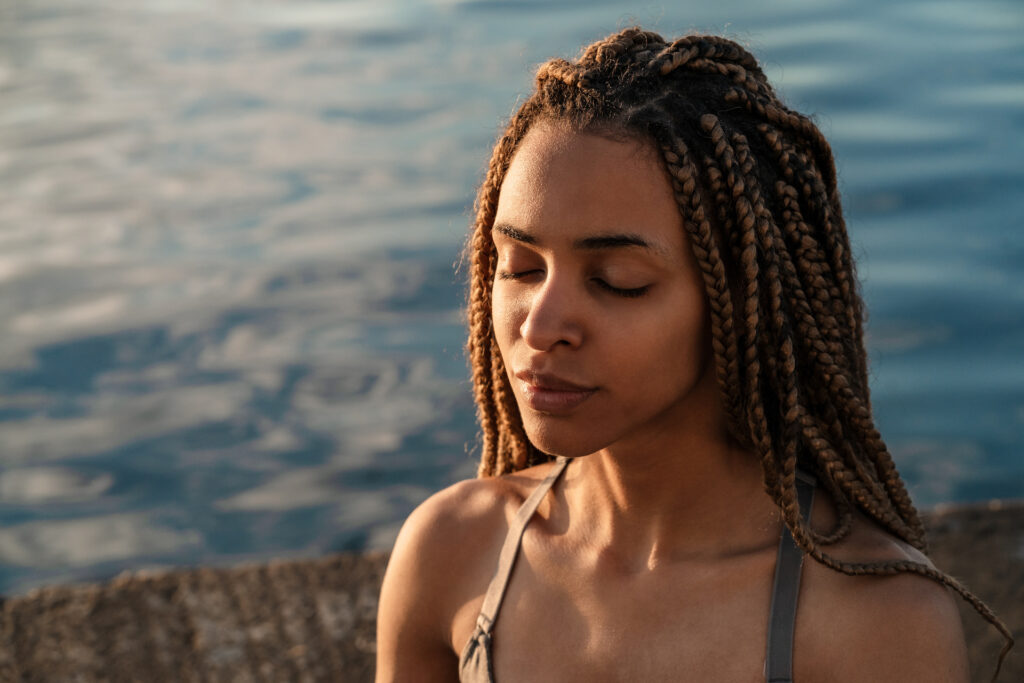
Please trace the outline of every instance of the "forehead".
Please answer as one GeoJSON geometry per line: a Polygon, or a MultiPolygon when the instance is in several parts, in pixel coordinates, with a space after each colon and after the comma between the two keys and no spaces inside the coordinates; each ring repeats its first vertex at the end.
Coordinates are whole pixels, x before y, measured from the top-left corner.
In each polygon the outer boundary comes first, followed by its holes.
{"type": "Polygon", "coordinates": [[[606,231],[642,232],[669,247],[681,245],[683,226],[667,171],[652,145],[631,139],[617,140],[591,133],[576,132],[563,125],[544,121],[534,125],[523,139],[513,158],[501,188],[495,223],[507,223],[523,229],[576,237],[606,231]]]}

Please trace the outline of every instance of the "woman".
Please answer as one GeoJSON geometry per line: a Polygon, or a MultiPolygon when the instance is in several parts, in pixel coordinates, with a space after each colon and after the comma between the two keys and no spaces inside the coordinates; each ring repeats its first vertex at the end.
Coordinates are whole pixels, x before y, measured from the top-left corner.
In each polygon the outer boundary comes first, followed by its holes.
{"type": "Polygon", "coordinates": [[[513,117],[494,151],[470,240],[469,352],[483,439],[480,479],[458,483],[430,498],[409,517],[398,538],[381,592],[377,681],[966,681],[966,649],[951,587],[1010,639],[1007,630],[977,598],[929,563],[922,525],[871,417],[859,297],[828,144],[808,119],[783,107],[751,54],[722,37],[690,36],[671,42],[633,27],[587,47],[577,62],[554,59],[538,68],[536,90],[513,117]]]}

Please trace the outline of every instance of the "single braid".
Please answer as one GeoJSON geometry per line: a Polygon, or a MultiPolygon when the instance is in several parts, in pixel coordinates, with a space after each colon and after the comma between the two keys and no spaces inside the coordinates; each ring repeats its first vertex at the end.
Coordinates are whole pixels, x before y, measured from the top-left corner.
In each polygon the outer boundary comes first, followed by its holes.
{"type": "Polygon", "coordinates": [[[589,82],[584,71],[577,66],[561,59],[555,59],[544,64],[537,70],[536,81],[539,87],[543,86],[547,81],[554,80],[558,81],[562,84],[571,87],[587,87],[589,82]]]}
{"type": "Polygon", "coordinates": [[[585,48],[579,60],[580,64],[584,66],[593,66],[610,62],[623,55],[632,52],[634,60],[650,53],[650,45],[663,43],[661,37],[656,33],[641,30],[637,27],[632,27],[610,36],[604,40],[598,41],[585,48]]]}

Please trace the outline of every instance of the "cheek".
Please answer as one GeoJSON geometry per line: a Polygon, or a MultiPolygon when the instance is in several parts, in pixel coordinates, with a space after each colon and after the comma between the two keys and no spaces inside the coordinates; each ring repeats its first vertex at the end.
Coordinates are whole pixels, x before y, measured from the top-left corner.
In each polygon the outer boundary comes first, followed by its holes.
{"type": "Polygon", "coordinates": [[[677,384],[689,384],[703,372],[710,348],[710,329],[707,323],[705,309],[702,301],[695,301],[690,306],[677,309],[674,314],[661,315],[648,322],[643,330],[637,329],[630,330],[618,343],[625,348],[634,350],[629,355],[630,361],[622,369],[623,376],[646,377],[647,381],[634,382],[639,387],[646,385],[649,389],[656,385],[668,390],[677,384]]]}
{"type": "Polygon", "coordinates": [[[491,319],[495,336],[503,355],[514,337],[518,335],[518,331],[524,316],[524,310],[521,302],[517,301],[515,297],[509,297],[499,283],[492,288],[491,319]]]}

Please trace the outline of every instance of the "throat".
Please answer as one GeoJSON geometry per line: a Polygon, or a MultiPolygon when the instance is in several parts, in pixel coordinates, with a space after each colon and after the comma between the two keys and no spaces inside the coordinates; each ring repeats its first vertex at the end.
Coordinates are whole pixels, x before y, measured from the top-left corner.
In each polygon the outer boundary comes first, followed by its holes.
{"type": "Polygon", "coordinates": [[[654,570],[668,563],[716,561],[762,552],[776,547],[781,529],[781,516],[777,507],[764,490],[759,466],[753,456],[744,454],[748,462],[733,466],[679,468],[660,468],[657,462],[629,463],[627,468],[611,454],[598,453],[582,458],[576,473],[567,473],[566,494],[570,519],[568,531],[584,553],[592,558],[596,565],[627,574],[654,570]]]}

